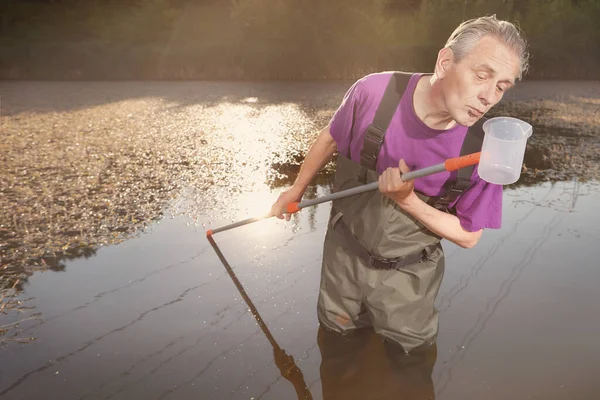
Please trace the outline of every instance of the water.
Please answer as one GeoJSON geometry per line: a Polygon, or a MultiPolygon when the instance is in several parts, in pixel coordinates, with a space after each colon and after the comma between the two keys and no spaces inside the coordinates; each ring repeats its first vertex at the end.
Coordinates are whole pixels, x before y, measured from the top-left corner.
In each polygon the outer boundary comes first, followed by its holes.
{"type": "MultiPolygon", "coordinates": [[[[154,139],[167,161],[180,149],[199,162],[197,169],[169,177],[176,183],[188,183],[173,201],[174,217],[168,213],[139,236],[119,244],[102,247],[85,258],[65,259],[62,270],[38,272],[28,278],[16,298],[29,308],[17,314],[0,315],[0,327],[39,312],[39,319],[20,323],[17,336],[37,338],[29,344],[10,342],[0,349],[0,399],[19,399],[316,399],[397,397],[400,392],[413,399],[517,399],[584,400],[600,398],[597,368],[600,358],[600,319],[596,308],[600,275],[598,257],[600,182],[569,179],[554,183],[538,183],[504,190],[502,230],[486,230],[476,248],[465,250],[444,241],[447,261],[445,277],[435,304],[440,311],[440,329],[437,346],[419,357],[405,357],[382,343],[372,332],[341,340],[324,337],[317,324],[316,311],[322,247],[330,204],[322,204],[299,211],[289,223],[272,218],[213,235],[223,260],[205,238],[205,230],[262,214],[290,180],[270,172],[297,168],[294,150],[308,146],[312,138],[308,132],[324,123],[347,88],[345,84],[206,83],[28,83],[3,93],[3,107],[21,106],[2,126],[34,135],[60,124],[60,134],[84,140],[90,121],[102,132],[131,129],[131,135],[163,129],[154,139]]],[[[331,175],[323,174],[310,189],[309,198],[329,194],[331,175]]]]}
{"type": "MultiPolygon", "coordinates": [[[[296,399],[297,387],[307,388],[313,399],[330,399],[341,393],[363,399],[369,393],[393,393],[398,390],[415,393],[415,399],[428,399],[433,391],[438,399],[488,398],[595,399],[600,393],[596,377],[600,346],[597,341],[600,320],[595,308],[600,271],[597,267],[599,227],[595,214],[600,195],[600,183],[567,182],[506,190],[502,230],[487,230],[475,249],[465,250],[444,241],[448,267],[436,303],[440,313],[440,331],[436,352],[416,362],[384,347],[368,334],[360,343],[318,342],[316,307],[320,274],[320,256],[330,205],[323,204],[300,211],[290,223],[270,219],[214,235],[215,242],[264,323],[263,329],[223,264],[206,239],[204,230],[191,224],[186,216],[163,220],[139,238],[100,250],[93,258],[68,262],[64,272],[37,273],[29,279],[23,294],[43,317],[21,326],[38,339],[28,345],[11,345],[2,350],[0,362],[0,392],[3,399],[188,399],[296,399]],[[283,378],[281,370],[301,371],[283,378]]],[[[327,194],[327,187],[317,187],[317,195],[327,194]]],[[[232,221],[222,217],[212,228],[232,221]]]]}

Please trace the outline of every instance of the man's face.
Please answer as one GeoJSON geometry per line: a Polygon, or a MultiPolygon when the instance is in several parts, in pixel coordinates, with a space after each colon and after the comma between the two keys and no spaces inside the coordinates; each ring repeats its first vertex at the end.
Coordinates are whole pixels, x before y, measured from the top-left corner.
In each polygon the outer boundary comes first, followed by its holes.
{"type": "Polygon", "coordinates": [[[471,126],[481,118],[489,109],[500,101],[507,90],[513,87],[520,71],[520,60],[516,53],[494,38],[487,36],[480,40],[460,62],[449,61],[444,77],[441,83],[444,100],[448,112],[456,122],[464,126],[471,126]]]}

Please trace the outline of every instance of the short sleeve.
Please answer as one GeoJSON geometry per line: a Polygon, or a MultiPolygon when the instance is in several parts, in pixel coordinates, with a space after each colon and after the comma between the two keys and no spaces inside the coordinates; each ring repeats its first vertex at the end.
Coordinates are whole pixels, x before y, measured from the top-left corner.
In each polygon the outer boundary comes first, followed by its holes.
{"type": "Polygon", "coordinates": [[[352,137],[352,130],[356,109],[359,103],[360,93],[360,81],[356,81],[349,89],[346,93],[339,107],[334,114],[330,122],[330,133],[337,145],[338,149],[341,154],[349,155],[350,151],[350,145],[352,137]]]}
{"type": "Polygon", "coordinates": [[[484,228],[501,229],[502,213],[502,206],[503,186],[489,183],[480,178],[476,172],[474,172],[475,180],[470,188],[464,192],[455,205],[456,214],[460,221],[461,226],[466,230],[470,232],[474,232],[484,228]]]}

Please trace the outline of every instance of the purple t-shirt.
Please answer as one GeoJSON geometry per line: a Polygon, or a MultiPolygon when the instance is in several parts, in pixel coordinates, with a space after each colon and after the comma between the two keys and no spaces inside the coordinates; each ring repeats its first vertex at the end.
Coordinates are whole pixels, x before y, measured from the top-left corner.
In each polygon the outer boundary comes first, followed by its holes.
{"type": "MultiPolygon", "coordinates": [[[[460,125],[447,130],[437,130],[428,127],[415,113],[412,100],[417,83],[422,74],[412,74],[399,106],[390,123],[378,160],[376,168],[380,175],[388,167],[398,167],[399,160],[403,158],[411,170],[419,169],[441,163],[450,158],[459,156],[461,147],[468,128],[460,125]]],[[[365,76],[352,85],[332,119],[330,125],[330,132],[335,141],[341,154],[350,155],[353,161],[360,163],[360,154],[363,144],[364,133],[373,120],[375,114],[393,72],[383,72],[365,76]]],[[[480,178],[475,167],[471,180],[472,185],[454,204],[461,226],[466,230],[473,232],[483,228],[500,228],[502,213],[502,186],[488,183],[480,178]]],[[[443,193],[443,187],[451,173],[446,171],[415,179],[415,190],[429,196],[437,196],[443,193]]],[[[456,177],[457,172],[453,171],[452,176],[456,177]]]]}

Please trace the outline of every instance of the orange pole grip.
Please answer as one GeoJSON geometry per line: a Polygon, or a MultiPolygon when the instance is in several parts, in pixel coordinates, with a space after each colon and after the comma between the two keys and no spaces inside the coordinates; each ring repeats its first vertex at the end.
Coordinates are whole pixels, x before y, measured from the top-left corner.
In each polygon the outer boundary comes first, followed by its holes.
{"type": "Polygon", "coordinates": [[[294,202],[289,204],[288,205],[286,211],[287,213],[292,214],[297,212],[301,209],[298,208],[298,202],[294,202]]]}
{"type": "Polygon", "coordinates": [[[465,167],[470,165],[479,164],[481,152],[478,152],[459,157],[448,159],[444,162],[444,166],[447,171],[454,171],[465,167]]]}

